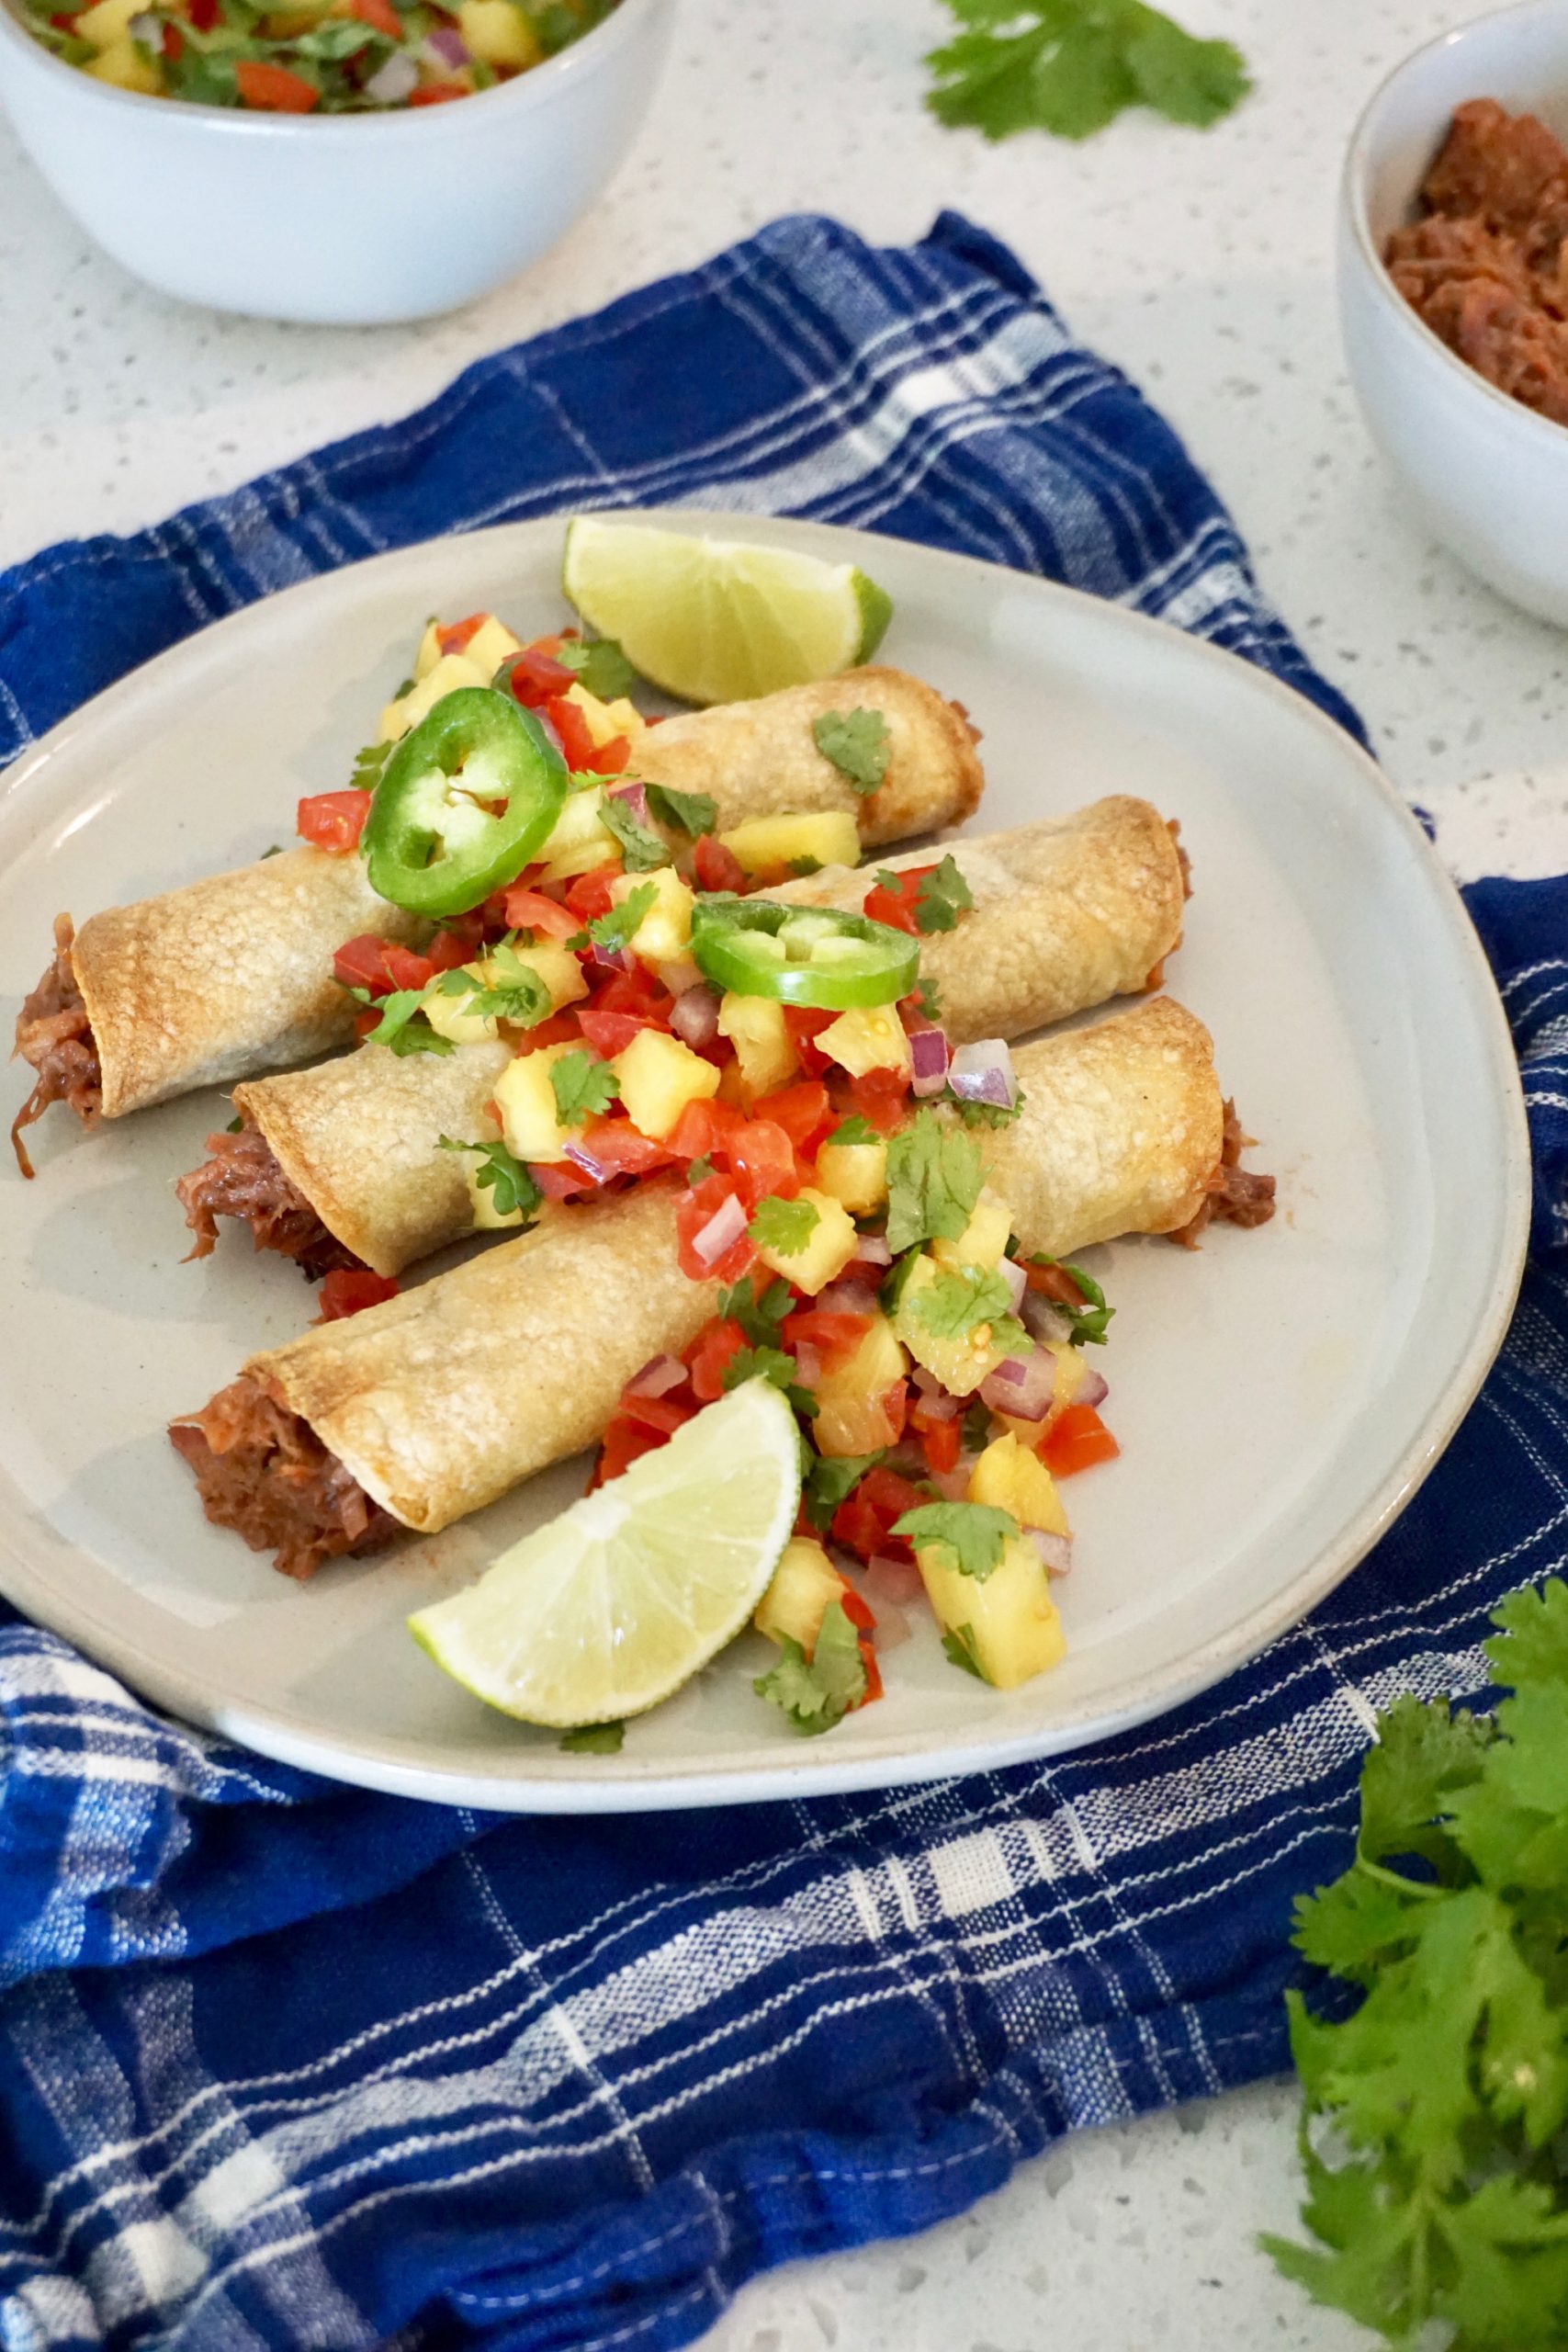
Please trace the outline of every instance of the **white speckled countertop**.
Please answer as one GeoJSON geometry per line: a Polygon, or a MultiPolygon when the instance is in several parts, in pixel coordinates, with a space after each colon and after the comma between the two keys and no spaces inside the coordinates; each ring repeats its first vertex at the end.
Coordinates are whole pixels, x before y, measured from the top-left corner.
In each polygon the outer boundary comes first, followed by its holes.
{"type": "MultiPolygon", "coordinates": [[[[431,394],[468,359],[711,251],[778,212],[830,209],[874,236],[907,240],[952,203],[1010,240],[1083,335],[1125,367],[1160,402],[1238,515],[1269,587],[1323,668],[1359,702],[1393,777],[1437,813],[1441,844],[1460,871],[1544,872],[1568,866],[1568,642],[1476,586],[1401,513],[1361,428],[1340,365],[1332,283],[1332,220],[1337,165],[1356,112],[1386,64],[1475,9],[1464,0],[1182,0],[1194,28],[1226,31],[1247,50],[1259,87],[1237,117],[1204,136],[1132,116],[1081,150],[1031,137],[997,148],[942,130],[920,110],[919,57],[942,23],[933,0],[684,0],[671,68],[645,131],[602,209],[526,279],[457,317],[416,328],[341,332],[275,327],[185,310],[143,290],[87,246],[0,130],[0,563],[65,535],[130,526],[431,394]]],[[[712,2352],[1038,2352],[1049,2341],[1089,2352],[1195,2352],[1214,2343],[1327,2352],[1370,2340],[1303,2302],[1253,2249],[1260,2227],[1289,2227],[1296,2206],[1290,2086],[1272,2084],[1192,2111],[1074,2139],[970,2215],[919,2238],[790,2270],[753,2285],[708,2340],[712,2352]]]]}

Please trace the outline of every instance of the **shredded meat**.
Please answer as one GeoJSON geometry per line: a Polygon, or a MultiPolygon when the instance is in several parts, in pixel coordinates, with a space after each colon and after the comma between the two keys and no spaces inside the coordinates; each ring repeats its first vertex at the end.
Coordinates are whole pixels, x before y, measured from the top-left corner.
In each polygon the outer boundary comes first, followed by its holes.
{"type": "Polygon", "coordinates": [[[1196,1249],[1208,1224],[1216,1220],[1251,1228],[1268,1222],[1275,1214],[1276,1178],[1243,1169],[1239,1163],[1242,1150],[1255,1140],[1245,1134],[1236,1117],[1233,1101],[1224,1103],[1221,1157],[1208,1182],[1205,1198],[1189,1224],[1172,1233],[1171,1238],[1187,1249],[1196,1249]]]}
{"type": "Polygon", "coordinates": [[[216,1395],[203,1409],[170,1425],[170,1440],[198,1479],[205,1513],[212,1522],[237,1532],[254,1550],[275,1550],[276,1568],[294,1578],[308,1579],[327,1558],[364,1555],[384,1547],[401,1532],[399,1522],[371,1499],[338,1458],[327,1451],[306,1422],[284,1405],[275,1390],[246,1374],[216,1395]]]}
{"type": "Polygon", "coordinates": [[[311,1280],[337,1269],[359,1269],[363,1262],[331,1234],[309,1201],[281,1169],[264,1136],[247,1125],[236,1132],[220,1132],[206,1137],[209,1159],[179,1180],[175,1188],[196,1241],[188,1258],[200,1259],[210,1253],[218,1238],[217,1217],[225,1216],[250,1222],[256,1250],[271,1250],[295,1260],[311,1280]]]}
{"type": "Polygon", "coordinates": [[[1531,116],[1510,117],[1494,99],[1476,99],[1456,109],[1446,141],[1422,186],[1423,218],[1393,232],[1383,254],[1394,285],[1431,329],[1462,359],[1496,388],[1555,422],[1568,424],[1568,153],[1544,125],[1531,116]]]}
{"type": "Polygon", "coordinates": [[[13,1124],[10,1134],[21,1174],[29,1180],[35,1172],[21,1139],[23,1130],[39,1118],[53,1102],[63,1100],[88,1127],[98,1119],[102,1100],[101,1075],[96,1041],[75,977],[71,954],[74,935],[71,918],[63,913],[54,920],[55,954],[50,966],[24,1002],[17,1024],[15,1049],[38,1073],[32,1092],[13,1124]]]}

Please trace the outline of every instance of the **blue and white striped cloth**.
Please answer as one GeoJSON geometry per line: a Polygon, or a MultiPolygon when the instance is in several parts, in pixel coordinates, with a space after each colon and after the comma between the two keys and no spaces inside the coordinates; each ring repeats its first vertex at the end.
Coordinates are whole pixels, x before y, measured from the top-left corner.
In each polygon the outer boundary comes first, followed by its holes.
{"type": "MultiPolygon", "coordinates": [[[[1561,1566],[1568,1536],[1568,883],[1481,885],[1471,899],[1514,1018],[1536,1129],[1539,1245],[1509,1345],[1447,1458],[1390,1537],[1316,1616],[1200,1702],[1079,1758],[882,1795],[637,1820],[502,1822],[333,1788],[161,1722],[68,1646],[10,1618],[0,1623],[0,2347],[506,2346],[509,2352],[648,2352],[693,2341],[746,2275],[789,2257],[918,2228],[966,2205],[1060,2132],[1244,2081],[1281,2065],[1290,1898],[1344,1865],[1369,1698],[1480,1687],[1485,1611],[1506,1589],[1561,1566]]],[[[1046,572],[1188,626],[1266,666],[1355,726],[1260,598],[1235,529],[1168,429],[1117,374],[1077,345],[1009,253],[951,215],[914,249],[875,252],[826,220],[784,220],[705,266],[474,368],[421,416],[357,437],[134,537],[62,546],[0,578],[0,752],[9,753],[137,661],[270,590],[394,544],[558,508],[678,500],[852,522],[1046,572]]]]}

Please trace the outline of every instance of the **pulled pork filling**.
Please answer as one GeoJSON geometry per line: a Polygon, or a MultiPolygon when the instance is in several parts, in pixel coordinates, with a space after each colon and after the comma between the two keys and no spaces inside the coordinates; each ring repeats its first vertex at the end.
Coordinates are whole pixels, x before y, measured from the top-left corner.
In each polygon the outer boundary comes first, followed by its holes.
{"type": "Polygon", "coordinates": [[[1224,1103],[1221,1159],[1208,1182],[1207,1195],[1190,1222],[1169,1237],[1185,1248],[1196,1248],[1205,1228],[1213,1221],[1229,1222],[1248,1229],[1268,1222],[1275,1213],[1276,1178],[1242,1169],[1239,1163],[1242,1150],[1254,1140],[1246,1135],[1236,1117],[1233,1100],[1224,1103]]]}
{"type": "Polygon", "coordinates": [[[310,1203],[283,1170],[262,1134],[245,1125],[237,1132],[221,1132],[207,1136],[208,1160],[178,1181],[175,1189],[196,1240],[188,1258],[200,1260],[212,1251],[218,1238],[217,1217],[225,1216],[246,1221],[252,1226],[256,1250],[271,1250],[297,1261],[310,1280],[338,1269],[358,1269],[363,1262],[330,1232],[310,1203]]]}
{"type": "Polygon", "coordinates": [[[38,1076],[31,1093],[13,1124],[10,1134],[21,1174],[30,1179],[35,1171],[21,1139],[23,1129],[35,1123],[54,1102],[64,1101],[87,1126],[95,1123],[101,1110],[102,1091],[98,1055],[86,1009],[75,978],[71,952],[74,935],[71,918],[63,913],[54,920],[55,953],[51,964],[24,1002],[17,1024],[15,1051],[33,1067],[38,1076]]]}
{"type": "Polygon", "coordinates": [[[372,1500],[338,1458],[327,1451],[305,1421],[287,1408],[271,1387],[244,1374],[197,1412],[169,1426],[170,1440],[197,1478],[205,1512],[210,1521],[238,1532],[254,1550],[275,1550],[276,1568],[289,1577],[308,1579],[326,1559],[378,1551],[402,1532],[399,1521],[372,1500]]]}

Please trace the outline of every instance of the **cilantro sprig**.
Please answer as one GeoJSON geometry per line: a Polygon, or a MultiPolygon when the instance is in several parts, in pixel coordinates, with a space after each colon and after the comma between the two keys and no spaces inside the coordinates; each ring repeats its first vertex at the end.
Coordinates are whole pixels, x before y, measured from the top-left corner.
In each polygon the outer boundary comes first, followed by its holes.
{"type": "Polygon", "coordinates": [[[659,898],[658,887],[650,882],[638,884],[623,901],[610,908],[604,915],[590,920],[584,933],[573,936],[566,944],[573,948],[592,943],[608,954],[625,949],[659,898]]]}
{"type": "Polygon", "coordinates": [[[864,1476],[885,1458],[886,1448],[864,1455],[828,1457],[812,1453],[806,1468],[803,1502],[808,1521],[820,1532],[828,1532],[836,1512],[864,1476]]]}
{"type": "Polygon", "coordinates": [[[977,127],[992,141],[1031,128],[1079,141],[1102,129],[1127,107],[1140,103],[1179,123],[1205,129],[1232,110],[1251,87],[1243,57],[1229,40],[1199,39],[1143,0],[944,0],[961,28],[951,40],[927,55],[935,80],[925,102],[945,125],[977,127]]]}
{"type": "Polygon", "coordinates": [[[800,1645],[789,1636],[783,1640],[779,1662],[753,1682],[757,1694],[780,1707],[792,1729],[801,1736],[817,1736],[829,1730],[865,1698],[867,1679],[858,1637],[840,1600],[833,1600],[825,1611],[809,1661],[800,1645]]]}
{"type": "Polygon", "coordinates": [[[442,1135],[438,1138],[438,1148],[451,1152],[478,1155],[480,1162],[474,1180],[479,1188],[491,1192],[494,1208],[500,1216],[506,1217],[520,1210],[525,1221],[535,1216],[543,1202],[543,1193],[525,1165],[502,1142],[465,1141],[442,1135]]]}
{"type": "Polygon", "coordinates": [[[550,1065],[549,1077],[555,1101],[558,1125],[569,1130],[582,1126],[589,1117],[604,1114],[619,1091],[615,1070],[586,1048],[576,1048],[559,1057],[550,1065]]]}
{"type": "Polygon", "coordinates": [[[610,702],[629,694],[637,675],[617,640],[610,639],[563,639],[555,656],[561,665],[574,672],[579,683],[600,701],[610,702]]]}
{"type": "Polygon", "coordinates": [[[965,1133],[942,1122],[928,1107],[921,1107],[908,1125],[890,1139],[887,1153],[888,1204],[886,1238],[895,1258],[923,1240],[940,1238],[956,1240],[967,1226],[979,1194],[983,1172],[979,1149],[965,1133]]]}
{"type": "Polygon", "coordinates": [[[881,712],[858,707],[848,711],[829,711],[819,714],[812,723],[812,736],[818,752],[840,772],[857,794],[866,797],[876,791],[884,781],[891,754],[891,738],[881,712]]]}
{"type": "Polygon", "coordinates": [[[908,1292],[909,1313],[938,1339],[963,1339],[984,1324],[990,1328],[993,1342],[1010,1350],[1025,1350],[1031,1345],[1023,1327],[1010,1315],[1011,1293],[1004,1277],[996,1269],[941,1267],[931,1282],[908,1292]]]}
{"type": "Polygon", "coordinates": [[[671,863],[671,852],[661,838],[639,823],[626,799],[606,791],[599,814],[603,822],[621,846],[625,868],[627,873],[649,871],[671,863]]]}
{"type": "Polygon", "coordinates": [[[678,790],[670,786],[649,782],[644,788],[650,815],[660,824],[695,839],[705,833],[713,831],[717,822],[717,803],[710,795],[678,790]]]}
{"type": "Polygon", "coordinates": [[[792,1293],[785,1279],[776,1276],[759,1291],[749,1274],[727,1289],[721,1288],[718,1295],[719,1317],[739,1324],[747,1341],[754,1347],[778,1347],[783,1320],[790,1311],[792,1293]]]}
{"type": "Polygon", "coordinates": [[[1007,1541],[1020,1538],[1020,1522],[1010,1513],[993,1506],[964,1501],[941,1501],[922,1505],[904,1513],[893,1525],[893,1533],[908,1538],[917,1547],[940,1546],[951,1554],[956,1572],[983,1583],[1000,1565],[1007,1541]]]}
{"type": "Polygon", "coordinates": [[[1498,1681],[1511,1689],[1490,1721],[1405,1695],[1378,1719],[1379,1740],[1364,1761],[1356,1857],[1341,1879],[1297,1905],[1295,1940],[1307,1959],[1360,1991],[1359,2005],[1337,2020],[1289,1995],[1292,2054],[1305,2092],[1302,2154],[1309,2191],[1303,2216],[1314,2245],[1265,2239],[1277,2264],[1315,2297],[1404,2344],[1438,2322],[1453,2352],[1516,2352],[1568,2342],[1568,2199],[1559,2137],[1568,2126],[1568,1980],[1563,1926],[1568,1865],[1568,1585],[1557,1580],[1509,1598],[1494,1616],[1502,1634],[1483,1645],[1498,1681]]]}
{"type": "Polygon", "coordinates": [[[1042,1268],[1058,1268],[1079,1291],[1084,1304],[1054,1298],[1050,1301],[1055,1312],[1066,1320],[1069,1328],[1066,1335],[1072,1346],[1107,1343],[1108,1325],[1117,1310],[1108,1305],[1102,1286],[1082,1266],[1035,1253],[1025,1262],[1042,1268]]]}
{"type": "Polygon", "coordinates": [[[380,1016],[376,1026],[367,1032],[363,1042],[385,1046],[400,1057],[422,1052],[446,1056],[456,1050],[452,1041],[434,1031],[422,1016],[426,992],[423,989],[397,990],[377,999],[364,986],[351,986],[346,992],[357,1002],[377,1012],[380,1016]]]}
{"type": "Polygon", "coordinates": [[[751,1238],[761,1247],[786,1257],[797,1257],[807,1250],[820,1221],[819,1212],[810,1201],[771,1196],[761,1202],[750,1220],[749,1230],[751,1238]]]}

